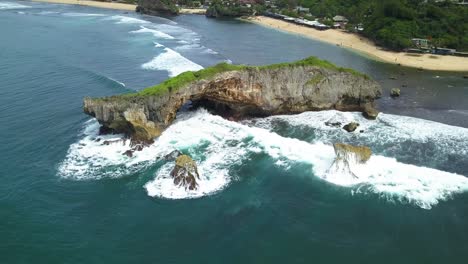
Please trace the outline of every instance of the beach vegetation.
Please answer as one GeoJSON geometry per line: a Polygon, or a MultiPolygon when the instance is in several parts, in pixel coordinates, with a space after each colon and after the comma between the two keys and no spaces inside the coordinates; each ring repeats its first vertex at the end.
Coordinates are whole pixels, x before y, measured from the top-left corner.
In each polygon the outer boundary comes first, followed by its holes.
{"type": "Polygon", "coordinates": [[[429,39],[434,46],[451,48],[463,51],[468,51],[468,6],[461,4],[456,1],[414,0],[299,0],[298,4],[310,9],[310,13],[315,17],[330,18],[336,15],[342,15],[349,19],[349,24],[347,28],[352,28],[359,24],[363,25],[362,34],[374,41],[379,45],[389,49],[398,51],[412,47],[411,38],[420,38],[429,39]]]}

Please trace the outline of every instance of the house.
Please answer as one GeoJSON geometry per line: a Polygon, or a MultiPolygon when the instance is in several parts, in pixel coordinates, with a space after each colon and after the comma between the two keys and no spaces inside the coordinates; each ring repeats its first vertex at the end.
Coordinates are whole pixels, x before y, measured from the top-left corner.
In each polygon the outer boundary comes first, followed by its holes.
{"type": "Polygon", "coordinates": [[[427,39],[414,38],[410,41],[412,41],[413,45],[419,48],[429,48],[430,44],[429,46],[430,41],[427,39]]]}
{"type": "Polygon", "coordinates": [[[336,23],[347,23],[348,21],[349,20],[345,17],[340,15],[337,15],[333,17],[333,21],[336,23]]]}
{"type": "Polygon", "coordinates": [[[334,28],[338,28],[345,29],[347,22],[348,24],[348,19],[346,17],[339,15],[337,15],[333,17],[333,22],[334,22],[333,26],[334,28]]]}
{"type": "Polygon", "coordinates": [[[307,8],[301,6],[297,6],[296,9],[298,13],[309,13],[310,10],[311,9],[307,8]]]}

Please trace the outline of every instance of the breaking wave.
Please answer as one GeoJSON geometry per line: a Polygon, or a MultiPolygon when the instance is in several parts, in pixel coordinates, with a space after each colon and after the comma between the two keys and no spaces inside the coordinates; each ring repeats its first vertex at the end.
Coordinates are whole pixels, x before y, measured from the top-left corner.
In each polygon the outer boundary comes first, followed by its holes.
{"type": "Polygon", "coordinates": [[[0,2],[0,10],[5,10],[18,9],[31,8],[31,6],[28,6],[16,3],[10,2],[0,2]]]}
{"type": "Polygon", "coordinates": [[[374,153],[390,157],[398,157],[399,161],[420,166],[432,167],[461,174],[468,175],[468,162],[466,158],[468,154],[468,129],[411,117],[381,113],[375,121],[365,119],[360,113],[332,111],[321,111],[319,112],[308,112],[297,115],[287,116],[274,116],[262,119],[253,120],[252,124],[277,132],[281,134],[296,137],[311,142],[322,142],[326,144],[331,144],[337,142],[342,142],[350,144],[371,146],[374,153]],[[347,132],[340,128],[348,123],[353,121],[360,124],[359,128],[353,133],[347,132]],[[337,127],[329,126],[325,123],[341,124],[337,127]],[[285,134],[283,127],[288,127],[285,134]]]}
{"type": "Polygon", "coordinates": [[[155,37],[159,39],[161,38],[166,39],[174,39],[174,37],[170,35],[160,31],[154,29],[150,29],[143,26],[142,27],[141,25],[139,30],[131,31],[130,33],[136,34],[141,33],[149,33],[153,35],[155,37]]]}
{"type": "Polygon", "coordinates": [[[150,22],[145,20],[139,19],[132,17],[125,16],[119,15],[116,15],[106,18],[106,20],[112,20],[116,21],[116,24],[148,24],[152,22],[150,22]]]}
{"type": "Polygon", "coordinates": [[[98,17],[107,16],[103,14],[91,13],[77,13],[72,12],[68,13],[63,13],[64,16],[75,17],[98,17]]]}
{"type": "MultiPolygon", "coordinates": [[[[273,118],[260,119],[244,124],[229,121],[202,110],[190,113],[183,113],[178,116],[178,121],[168,128],[152,145],[140,152],[136,152],[132,159],[121,154],[129,148],[127,141],[103,146],[102,141],[119,139],[119,136],[102,136],[100,141],[96,142],[98,126],[96,121],[89,121],[84,133],[85,137],[71,146],[66,158],[59,168],[59,174],[66,178],[83,179],[98,179],[104,177],[122,177],[159,163],[160,158],[175,149],[191,155],[198,165],[201,177],[198,190],[190,191],[173,185],[169,173],[173,166],[171,162],[163,164],[156,171],[154,180],[147,182],[144,186],[149,196],[173,199],[194,198],[215,193],[225,188],[231,181],[242,178],[233,169],[249,162],[252,155],[267,155],[272,161],[272,165],[281,170],[289,170],[294,164],[310,164],[312,176],[318,177],[331,184],[339,186],[355,195],[363,195],[375,193],[388,200],[414,204],[427,210],[441,201],[449,199],[455,194],[468,191],[468,178],[458,174],[421,166],[402,163],[395,159],[378,154],[373,156],[366,164],[357,167],[359,177],[350,179],[347,175],[331,174],[329,170],[335,158],[333,147],[319,139],[310,141],[282,136],[274,132],[274,128],[267,126],[273,118]]],[[[276,117],[294,125],[299,120],[309,118],[309,123],[319,123],[312,116],[316,114],[320,115],[357,116],[357,114],[332,111],[315,113],[305,113],[301,115],[276,117]]],[[[438,137],[450,138],[453,134],[461,136],[453,129],[444,133],[439,130],[438,137]]],[[[391,129],[391,124],[378,120],[374,126],[391,129]]],[[[381,119],[385,120],[389,115],[382,114],[381,119]]],[[[420,124],[428,121],[418,119],[420,124]]],[[[393,136],[393,131],[389,130],[389,136],[393,136]]],[[[326,131],[330,127],[323,127],[326,131]]]]}
{"type": "Polygon", "coordinates": [[[184,57],[179,53],[169,48],[164,48],[164,52],[155,57],[150,61],[142,65],[142,69],[153,70],[164,70],[168,72],[170,77],[176,76],[183,72],[190,71],[195,71],[203,69],[203,67],[195,63],[184,57]]]}

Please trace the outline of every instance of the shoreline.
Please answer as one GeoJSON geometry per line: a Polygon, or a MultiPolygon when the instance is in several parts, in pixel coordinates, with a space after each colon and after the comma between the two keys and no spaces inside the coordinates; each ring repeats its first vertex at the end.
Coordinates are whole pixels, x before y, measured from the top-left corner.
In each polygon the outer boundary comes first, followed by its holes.
{"type": "MultiPolygon", "coordinates": [[[[117,3],[111,2],[103,2],[88,0],[32,0],[30,1],[37,2],[54,3],[59,4],[63,4],[78,5],[95,7],[108,9],[112,9],[130,11],[135,11],[137,6],[133,4],[117,3]]],[[[180,14],[205,14],[206,9],[190,9],[182,8],[179,10],[180,14]]]]}
{"type": "Polygon", "coordinates": [[[468,58],[464,57],[448,56],[429,54],[416,54],[401,52],[386,51],[377,46],[371,41],[352,33],[348,33],[340,30],[332,29],[322,31],[294,24],[284,21],[263,16],[257,16],[248,18],[242,20],[285,32],[297,34],[309,38],[330,44],[333,44],[343,48],[349,49],[385,63],[396,64],[407,67],[418,68],[426,70],[460,72],[468,72],[468,58]]]}
{"type": "Polygon", "coordinates": [[[89,0],[32,0],[30,1],[37,2],[42,2],[51,3],[62,4],[79,5],[95,7],[101,8],[112,9],[131,11],[135,11],[137,5],[120,3],[106,2],[101,2],[89,0]]]}
{"type": "MultiPolygon", "coordinates": [[[[435,55],[433,54],[415,54],[411,53],[387,51],[377,46],[371,41],[355,34],[345,32],[340,30],[332,29],[322,31],[263,16],[256,16],[241,20],[278,30],[299,35],[319,41],[338,46],[342,48],[348,49],[382,62],[392,64],[397,64],[402,66],[427,70],[458,72],[468,73],[468,58],[464,57],[435,55]]],[[[107,2],[101,2],[89,0],[31,0],[35,2],[42,2],[63,4],[80,5],[101,8],[131,11],[135,11],[136,5],[130,4],[107,2]]],[[[195,14],[200,15],[205,13],[205,9],[180,9],[180,14],[195,14]]]]}

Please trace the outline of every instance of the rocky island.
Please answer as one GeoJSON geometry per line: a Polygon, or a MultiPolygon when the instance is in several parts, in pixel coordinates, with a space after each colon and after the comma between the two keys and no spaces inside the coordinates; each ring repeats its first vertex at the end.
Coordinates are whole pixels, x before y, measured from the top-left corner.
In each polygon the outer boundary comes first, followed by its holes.
{"type": "Polygon", "coordinates": [[[381,97],[381,89],[378,83],[363,74],[350,69],[338,67],[328,62],[312,57],[297,62],[258,66],[233,65],[224,63],[195,72],[185,72],[158,85],[147,88],[139,92],[108,97],[84,99],[84,112],[96,118],[102,126],[100,131],[114,133],[124,133],[135,142],[144,143],[152,142],[154,138],[159,136],[174,120],[179,109],[184,105],[191,102],[213,110],[224,115],[239,118],[253,116],[263,116],[283,114],[295,114],[307,111],[314,111],[332,109],[343,111],[360,111],[370,118],[375,118],[378,112],[374,109],[374,99],[381,97]]]}

